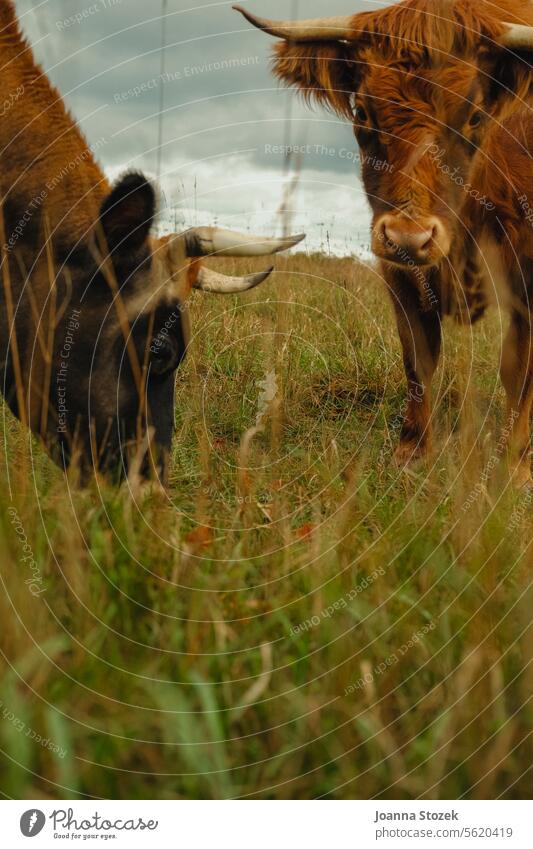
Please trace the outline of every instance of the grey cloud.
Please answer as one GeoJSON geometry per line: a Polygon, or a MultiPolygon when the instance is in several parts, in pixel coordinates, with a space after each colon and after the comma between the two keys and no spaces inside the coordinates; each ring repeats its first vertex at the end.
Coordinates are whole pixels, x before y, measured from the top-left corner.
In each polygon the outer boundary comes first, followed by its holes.
{"type": "MultiPolygon", "coordinates": [[[[161,3],[146,4],[138,0],[55,0],[35,6],[32,0],[16,0],[17,9],[35,52],[93,144],[104,136],[106,143],[99,151],[100,162],[112,171],[133,165],[155,175],[161,93],[164,101],[163,138],[163,187],[183,181],[184,165],[190,162],[187,181],[195,171],[200,181],[206,174],[205,161],[216,156],[224,173],[230,162],[243,162],[257,184],[283,175],[284,156],[274,148],[287,144],[305,146],[302,158],[302,181],[307,179],[306,202],[320,207],[325,190],[321,182],[341,181],[357,193],[356,147],[351,128],[323,110],[310,111],[294,93],[281,88],[270,73],[271,38],[251,28],[227,3],[198,4],[192,9],[190,0],[170,0],[164,25],[166,78],[161,82],[161,3]]],[[[299,17],[324,15],[324,1],[255,0],[249,7],[271,17],[290,17],[294,8],[299,8],[299,17]]],[[[348,14],[386,4],[361,0],[333,0],[326,13],[348,14]]],[[[247,196],[243,190],[243,207],[247,196]]]]}

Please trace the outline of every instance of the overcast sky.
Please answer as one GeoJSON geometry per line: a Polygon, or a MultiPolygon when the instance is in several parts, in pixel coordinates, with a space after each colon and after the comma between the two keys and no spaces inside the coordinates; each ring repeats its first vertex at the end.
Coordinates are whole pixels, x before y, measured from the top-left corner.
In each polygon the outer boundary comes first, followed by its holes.
{"type": "MultiPolygon", "coordinates": [[[[269,57],[273,39],[254,29],[226,2],[203,3],[190,0],[168,0],[164,25],[166,77],[161,81],[162,0],[44,0],[16,0],[22,26],[39,59],[62,94],[93,146],[102,165],[112,177],[133,166],[157,178],[160,102],[163,97],[161,179],[167,215],[182,228],[199,223],[217,223],[274,232],[277,211],[282,201],[286,177],[284,158],[275,146],[308,145],[299,184],[293,198],[293,230],[307,230],[309,248],[327,247],[327,233],[334,250],[349,253],[368,240],[369,215],[355,159],[357,150],[351,127],[319,107],[312,110],[302,104],[295,93],[280,86],[270,73],[269,57]]],[[[374,0],[255,0],[243,0],[252,11],[272,17],[290,17],[295,9],[301,17],[346,14],[387,4],[374,0]]]]}

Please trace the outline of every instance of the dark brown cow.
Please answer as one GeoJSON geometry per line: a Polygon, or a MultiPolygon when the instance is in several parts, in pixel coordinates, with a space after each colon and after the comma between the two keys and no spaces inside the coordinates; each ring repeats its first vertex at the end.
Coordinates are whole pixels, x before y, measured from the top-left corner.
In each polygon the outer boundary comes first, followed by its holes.
{"type": "Polygon", "coordinates": [[[56,460],[65,465],[78,456],[82,465],[127,470],[133,453],[136,468],[146,473],[165,466],[173,431],[174,376],[187,347],[187,305],[192,289],[223,293],[242,292],[262,282],[273,269],[243,278],[226,277],[201,265],[203,256],[260,256],[287,249],[304,237],[265,239],[212,228],[199,228],[157,240],[150,235],[157,205],[154,189],[142,174],[129,173],[112,189],[60,97],[35,61],[30,47],[21,35],[13,3],[0,0],[0,44],[2,95],[0,130],[0,241],[2,261],[0,291],[0,370],[3,394],[14,413],[40,437],[56,460]]]}
{"type": "Polygon", "coordinates": [[[352,16],[298,22],[266,21],[236,6],[251,23],[284,41],[276,46],[275,72],[280,79],[352,121],[363,154],[363,179],[373,213],[372,244],[392,296],[402,345],[410,398],[397,456],[401,463],[426,452],[431,443],[429,390],[440,354],[442,316],[451,315],[461,322],[474,322],[483,314],[490,295],[495,294],[511,313],[510,329],[503,350],[501,375],[508,397],[516,480],[521,483],[530,480],[530,418],[533,399],[533,367],[531,305],[533,290],[533,120],[531,116],[531,61],[533,46],[533,4],[524,0],[409,0],[385,8],[352,16]]]}

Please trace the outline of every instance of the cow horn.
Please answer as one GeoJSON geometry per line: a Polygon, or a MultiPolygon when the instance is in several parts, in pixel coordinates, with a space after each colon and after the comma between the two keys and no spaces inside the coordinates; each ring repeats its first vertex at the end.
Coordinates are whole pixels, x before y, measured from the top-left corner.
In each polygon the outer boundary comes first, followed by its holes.
{"type": "Polygon", "coordinates": [[[203,257],[213,255],[222,256],[245,257],[269,255],[292,248],[305,238],[305,234],[282,238],[268,238],[240,233],[215,227],[197,227],[184,233],[188,257],[203,257]]]}
{"type": "Polygon", "coordinates": [[[298,42],[315,41],[350,40],[355,40],[359,37],[354,31],[352,16],[343,16],[295,21],[275,21],[258,17],[254,15],[239,5],[234,5],[233,9],[239,12],[254,26],[276,37],[298,42]]]}
{"type": "Polygon", "coordinates": [[[257,286],[267,279],[273,270],[272,268],[260,273],[253,274],[243,277],[233,277],[224,275],[202,266],[199,271],[194,287],[203,291],[216,294],[235,294],[244,292],[257,286]]]}
{"type": "Polygon", "coordinates": [[[506,29],[504,33],[499,39],[499,43],[510,49],[521,50],[533,50],[533,27],[523,25],[511,24],[506,24],[506,29]]]}

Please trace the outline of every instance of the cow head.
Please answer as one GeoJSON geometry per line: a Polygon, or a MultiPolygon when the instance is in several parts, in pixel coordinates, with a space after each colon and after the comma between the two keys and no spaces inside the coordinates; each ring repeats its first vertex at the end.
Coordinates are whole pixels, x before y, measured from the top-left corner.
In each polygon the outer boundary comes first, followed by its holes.
{"type": "Polygon", "coordinates": [[[29,318],[24,333],[17,319],[18,352],[11,347],[8,368],[13,374],[13,386],[17,384],[16,356],[20,358],[18,383],[30,388],[23,402],[14,389],[8,399],[18,415],[24,405],[31,429],[40,434],[61,466],[77,457],[83,465],[128,472],[133,464],[144,475],[163,468],[171,446],[175,372],[185,354],[188,337],[188,304],[193,289],[220,294],[243,292],[256,286],[268,277],[273,268],[242,278],[224,276],[202,265],[204,256],[256,256],[272,254],[296,245],[304,236],[270,240],[214,228],[196,228],[180,234],[157,239],[150,237],[157,203],[153,187],[142,174],[132,173],[121,179],[104,201],[97,222],[88,240],[75,248],[55,242],[53,259],[44,253],[31,272],[32,299],[25,308],[29,318]],[[37,297],[39,278],[46,297],[37,297]]]}
{"type": "Polygon", "coordinates": [[[270,21],[256,17],[240,7],[234,7],[256,26],[285,41],[276,46],[275,72],[280,79],[299,88],[308,100],[315,99],[352,121],[361,152],[363,180],[373,213],[372,244],[375,255],[394,266],[435,266],[447,257],[461,224],[461,209],[466,200],[477,195],[480,205],[489,202],[471,183],[474,157],[492,121],[502,119],[530,89],[530,67],[520,54],[533,48],[533,28],[513,23],[526,13],[523,2],[504,0],[496,4],[479,0],[406,0],[388,8],[356,15],[298,22],[270,21]]]}

